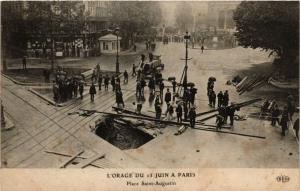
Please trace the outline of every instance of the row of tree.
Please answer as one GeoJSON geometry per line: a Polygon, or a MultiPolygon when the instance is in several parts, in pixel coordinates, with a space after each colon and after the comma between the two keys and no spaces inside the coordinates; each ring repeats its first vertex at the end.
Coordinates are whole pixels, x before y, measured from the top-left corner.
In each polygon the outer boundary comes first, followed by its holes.
{"type": "MultiPolygon", "coordinates": [[[[4,47],[15,47],[21,51],[26,49],[26,41],[31,38],[40,38],[40,40],[45,41],[54,35],[59,34],[74,39],[84,31],[88,31],[88,23],[89,13],[85,8],[83,3],[79,1],[30,1],[26,2],[26,8],[17,11],[14,7],[18,4],[22,7],[24,2],[6,1],[1,4],[2,34],[4,47]]],[[[160,23],[161,15],[161,10],[158,2],[144,2],[134,1],[132,2],[112,1],[107,8],[111,15],[110,23],[108,24],[109,28],[114,29],[117,25],[120,29],[120,34],[123,38],[123,45],[127,48],[131,45],[134,40],[134,35],[138,33],[141,34],[148,34],[154,31],[152,27],[157,25],[160,23]]]]}

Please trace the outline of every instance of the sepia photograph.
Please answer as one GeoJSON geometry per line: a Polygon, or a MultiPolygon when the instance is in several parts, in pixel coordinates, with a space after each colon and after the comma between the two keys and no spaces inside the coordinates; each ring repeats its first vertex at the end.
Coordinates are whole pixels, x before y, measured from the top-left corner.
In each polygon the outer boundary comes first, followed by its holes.
{"type": "MultiPolygon", "coordinates": [[[[176,178],[193,178],[203,169],[294,169],[299,169],[299,1],[60,1],[1,1],[1,169],[61,169],[101,170],[107,172],[120,169],[199,169],[195,175],[192,171],[178,172],[176,178]]],[[[300,177],[289,177],[283,173],[274,175],[274,184],[280,182],[297,181],[300,177]]],[[[172,172],[147,174],[147,178],[171,178],[172,172]]],[[[131,178],[130,174],[105,174],[106,178],[131,178]]],[[[156,189],[151,185],[159,182],[147,182],[145,189],[156,189]]],[[[123,186],[135,186],[134,182],[128,182],[123,186]]],[[[171,188],[176,181],[164,185],[171,188]]]]}

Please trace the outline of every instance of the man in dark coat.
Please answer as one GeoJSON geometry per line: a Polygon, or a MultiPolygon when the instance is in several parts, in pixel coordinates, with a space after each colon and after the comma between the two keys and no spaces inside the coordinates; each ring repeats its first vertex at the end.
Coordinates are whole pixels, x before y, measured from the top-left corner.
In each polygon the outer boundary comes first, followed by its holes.
{"type": "Polygon", "coordinates": [[[80,98],[83,99],[83,98],[84,84],[82,80],[79,84],[79,88],[80,98]]]}
{"type": "Polygon", "coordinates": [[[150,93],[151,94],[153,94],[155,89],[155,83],[153,78],[150,78],[148,85],[150,93]]]}
{"type": "Polygon", "coordinates": [[[115,91],[115,77],[113,75],[111,78],[111,82],[112,90],[115,91]]]}
{"type": "MultiPolygon", "coordinates": [[[[155,105],[156,119],[156,120],[160,120],[161,119],[161,115],[162,111],[161,107],[158,103],[157,105],[155,105]]],[[[159,121],[156,122],[159,123],[159,121]]]]}
{"type": "Polygon", "coordinates": [[[164,99],[167,104],[171,101],[172,97],[171,92],[170,94],[169,89],[168,87],[166,94],[165,95],[165,99],[164,99]]]}
{"type": "Polygon", "coordinates": [[[146,85],[146,82],[144,78],[141,78],[140,83],[141,81],[141,95],[143,99],[144,97],[144,89],[146,85]]]}
{"type": "Polygon", "coordinates": [[[116,102],[119,108],[121,104],[124,109],[125,104],[124,106],[123,96],[122,92],[120,90],[116,90],[116,102]]]}
{"type": "Polygon", "coordinates": [[[128,82],[128,74],[126,70],[125,69],[123,76],[124,74],[124,84],[127,84],[128,82]]]}
{"type": "Polygon", "coordinates": [[[192,105],[194,105],[195,97],[195,96],[197,93],[197,89],[193,87],[190,89],[190,101],[192,105]]]}
{"type": "Polygon", "coordinates": [[[229,95],[227,89],[224,93],[223,100],[223,104],[225,107],[228,106],[229,100],[229,95]]]}
{"type": "Polygon", "coordinates": [[[295,131],[296,136],[299,141],[299,117],[295,122],[293,126],[293,128],[295,131]]]}
{"type": "Polygon", "coordinates": [[[189,116],[191,128],[194,128],[195,124],[195,120],[196,116],[195,108],[193,107],[192,107],[189,112],[189,116]]]}
{"type": "Polygon", "coordinates": [[[108,75],[106,75],[104,81],[105,89],[107,92],[109,83],[109,79],[108,75]]]}
{"type": "Polygon", "coordinates": [[[99,73],[98,80],[98,84],[99,90],[101,90],[102,82],[103,77],[101,73],[99,73]]]}
{"type": "Polygon", "coordinates": [[[238,111],[240,109],[233,104],[235,103],[231,103],[230,107],[228,107],[227,111],[228,109],[228,114],[230,118],[230,125],[233,126],[234,121],[234,117],[235,111],[238,111]]]}
{"type": "Polygon", "coordinates": [[[215,107],[216,101],[216,95],[214,91],[213,90],[210,96],[211,96],[211,106],[214,107],[215,107]]]}
{"type": "Polygon", "coordinates": [[[78,81],[74,79],[73,80],[73,93],[75,98],[77,98],[78,88],[78,81]]]}
{"type": "Polygon", "coordinates": [[[176,80],[173,80],[172,83],[173,91],[173,95],[176,91],[176,87],[177,83],[176,80]]]}
{"type": "Polygon", "coordinates": [[[280,124],[279,119],[280,111],[277,104],[276,103],[272,109],[271,114],[272,119],[271,120],[271,125],[274,126],[276,125],[276,121],[279,125],[280,124]]]}
{"type": "Polygon", "coordinates": [[[161,100],[163,101],[163,96],[164,88],[164,84],[162,80],[159,85],[160,93],[161,100]]]}
{"type": "Polygon", "coordinates": [[[94,102],[94,96],[96,93],[96,89],[94,84],[93,81],[91,87],[90,85],[89,95],[90,93],[91,102],[94,102]]]}
{"type": "Polygon", "coordinates": [[[182,107],[180,103],[178,103],[178,105],[176,109],[177,118],[177,122],[181,123],[182,121],[182,107]]]}
{"type": "Polygon", "coordinates": [[[285,131],[288,129],[289,115],[288,111],[287,106],[285,106],[282,114],[280,124],[282,128],[282,136],[285,136],[285,131]]]}
{"type": "Polygon", "coordinates": [[[27,70],[27,63],[25,55],[22,60],[23,65],[23,69],[26,70],[27,70]]]}
{"type": "Polygon", "coordinates": [[[133,64],[132,71],[133,69],[132,74],[133,77],[137,75],[136,72],[136,67],[134,63],[133,64]]]}
{"type": "Polygon", "coordinates": [[[223,95],[222,91],[220,91],[217,96],[218,100],[218,107],[221,107],[223,104],[223,95]]]}

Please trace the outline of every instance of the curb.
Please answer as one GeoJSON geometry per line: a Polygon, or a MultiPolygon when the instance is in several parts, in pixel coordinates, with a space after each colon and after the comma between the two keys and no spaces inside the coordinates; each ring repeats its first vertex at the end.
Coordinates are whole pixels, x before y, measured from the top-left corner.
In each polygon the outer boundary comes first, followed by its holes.
{"type": "Polygon", "coordinates": [[[30,83],[20,82],[16,80],[5,74],[1,73],[2,75],[3,76],[8,79],[15,83],[15,84],[27,86],[50,86],[54,84],[52,83],[30,83]]]}

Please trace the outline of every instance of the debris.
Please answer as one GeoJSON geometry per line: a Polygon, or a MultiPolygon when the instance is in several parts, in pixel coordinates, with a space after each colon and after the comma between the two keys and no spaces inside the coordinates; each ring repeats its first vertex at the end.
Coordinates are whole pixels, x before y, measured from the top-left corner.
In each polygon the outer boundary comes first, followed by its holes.
{"type": "Polygon", "coordinates": [[[72,157],[63,163],[59,168],[66,168],[66,166],[70,163],[81,154],[85,151],[83,150],[81,150],[81,151],[72,156],[72,157]]]}
{"type": "Polygon", "coordinates": [[[78,165],[75,166],[75,168],[84,168],[86,167],[97,160],[105,157],[105,155],[103,154],[96,154],[96,155],[92,157],[87,159],[83,162],[78,164],[78,165]]]}
{"type": "Polygon", "coordinates": [[[174,135],[179,135],[183,133],[188,127],[186,126],[181,126],[178,130],[174,135]]]}
{"type": "MultiPolygon", "coordinates": [[[[62,153],[54,151],[45,150],[44,152],[51,154],[54,154],[67,157],[72,157],[72,155],[64,153],[62,153]]],[[[87,159],[87,157],[78,156],[75,158],[87,159]]]]}

